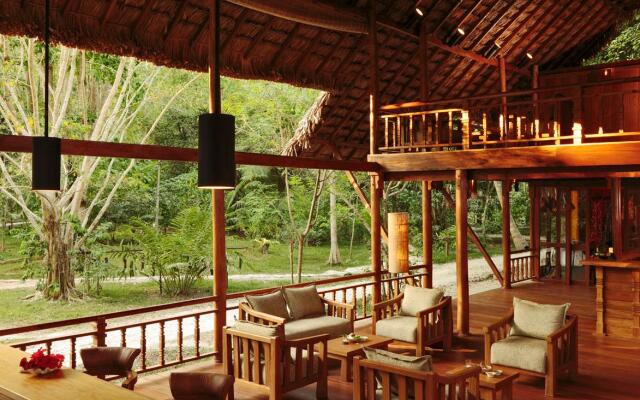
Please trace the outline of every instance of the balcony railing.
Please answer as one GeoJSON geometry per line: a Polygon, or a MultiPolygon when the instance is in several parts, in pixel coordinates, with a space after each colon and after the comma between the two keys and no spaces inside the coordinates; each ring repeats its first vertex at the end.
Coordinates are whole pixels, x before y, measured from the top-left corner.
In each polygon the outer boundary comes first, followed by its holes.
{"type": "MultiPolygon", "coordinates": [[[[141,348],[141,354],[136,365],[138,373],[148,372],[213,356],[213,320],[215,295],[201,298],[117,312],[0,330],[0,338],[14,347],[29,351],[42,347],[51,352],[65,354],[65,367],[76,368],[81,366],[78,356],[80,348],[95,346],[125,346],[141,348]],[[27,340],[21,339],[21,335],[38,336],[27,340]],[[60,329],[66,332],[60,335],[60,329]],[[137,321],[131,322],[132,316],[137,321]]],[[[371,302],[374,288],[373,273],[365,273],[312,282],[319,288],[319,293],[326,298],[352,304],[356,310],[356,320],[362,320],[371,317],[371,302]]],[[[392,276],[384,271],[381,282],[381,292],[383,301],[400,293],[403,284],[410,278],[415,285],[420,285],[427,274],[425,267],[419,265],[411,268],[411,276],[392,276]]],[[[231,325],[237,316],[238,303],[247,294],[269,293],[273,288],[227,294],[227,319],[231,325]]],[[[311,282],[285,286],[292,287],[307,285],[311,282]]]]}
{"type": "Polygon", "coordinates": [[[383,141],[377,149],[382,153],[425,152],[510,147],[536,146],[640,140],[640,123],[637,119],[639,95],[635,85],[625,85],[614,91],[588,89],[599,86],[640,82],[640,78],[626,78],[616,80],[566,86],[428,102],[417,102],[387,105],[381,108],[381,129],[384,135],[383,141]]]}

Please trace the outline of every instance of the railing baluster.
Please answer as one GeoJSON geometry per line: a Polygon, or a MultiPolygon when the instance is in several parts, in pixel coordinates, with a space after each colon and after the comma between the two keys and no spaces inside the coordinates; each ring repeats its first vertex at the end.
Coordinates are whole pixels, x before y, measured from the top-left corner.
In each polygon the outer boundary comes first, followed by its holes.
{"type": "Polygon", "coordinates": [[[194,324],[194,337],[195,355],[196,357],[200,357],[200,315],[196,315],[195,317],[194,324]]]}
{"type": "Polygon", "coordinates": [[[140,325],[141,335],[140,339],[141,359],[141,370],[146,370],[147,362],[146,355],[147,357],[146,338],[146,324],[142,324],[140,325]]]}
{"type": "Polygon", "coordinates": [[[121,347],[125,347],[127,346],[126,335],[126,328],[121,328],[120,331],[120,345],[121,347]]]}
{"type": "Polygon", "coordinates": [[[159,362],[161,366],[165,366],[165,345],[166,347],[165,338],[165,321],[160,321],[159,326],[159,362]]]}
{"type": "Polygon", "coordinates": [[[178,337],[178,361],[183,361],[183,320],[182,318],[178,318],[177,323],[178,321],[178,333],[177,331],[178,337]]]}
{"type": "Polygon", "coordinates": [[[77,365],[76,346],[76,338],[71,338],[70,341],[70,368],[75,369],[77,365]]]}

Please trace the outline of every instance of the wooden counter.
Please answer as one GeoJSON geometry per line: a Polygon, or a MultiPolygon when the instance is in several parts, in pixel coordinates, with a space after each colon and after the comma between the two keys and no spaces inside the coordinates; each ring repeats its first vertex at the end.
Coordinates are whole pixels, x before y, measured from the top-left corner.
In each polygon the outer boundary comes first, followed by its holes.
{"type": "Polygon", "coordinates": [[[64,369],[45,376],[37,376],[20,372],[19,365],[20,359],[29,355],[19,350],[0,343],[0,400],[68,400],[72,399],[93,400],[148,400],[149,398],[122,388],[116,385],[85,374],[80,371],[69,369],[64,369]]]}
{"type": "Polygon", "coordinates": [[[582,262],[584,267],[595,267],[597,293],[596,298],[596,334],[632,338],[640,338],[640,261],[636,260],[624,261],[589,259],[582,262]]]}

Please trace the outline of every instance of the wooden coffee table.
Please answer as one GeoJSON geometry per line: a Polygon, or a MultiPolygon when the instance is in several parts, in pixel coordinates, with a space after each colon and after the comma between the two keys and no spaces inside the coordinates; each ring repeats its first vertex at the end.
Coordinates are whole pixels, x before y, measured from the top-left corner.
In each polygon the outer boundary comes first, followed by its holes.
{"type": "Polygon", "coordinates": [[[519,373],[506,373],[506,372],[499,376],[492,378],[483,373],[480,374],[480,380],[481,398],[484,399],[496,400],[499,398],[502,400],[511,400],[513,397],[513,382],[519,377],[519,373]],[[499,391],[501,397],[497,397],[499,391]]]}
{"type": "Polygon", "coordinates": [[[385,337],[370,334],[362,336],[368,336],[368,340],[359,343],[345,344],[344,345],[342,336],[328,341],[327,353],[329,358],[341,361],[340,376],[343,381],[352,381],[352,365],[354,356],[364,356],[363,348],[366,347],[386,349],[393,339],[385,337]]]}

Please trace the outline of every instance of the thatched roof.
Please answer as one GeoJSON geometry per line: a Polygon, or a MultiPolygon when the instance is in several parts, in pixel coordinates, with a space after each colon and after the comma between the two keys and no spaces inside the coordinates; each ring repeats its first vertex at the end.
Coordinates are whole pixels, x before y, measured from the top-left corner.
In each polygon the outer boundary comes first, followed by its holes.
{"type": "MultiPolygon", "coordinates": [[[[321,24],[332,18],[314,12],[306,16],[314,25],[296,22],[246,7],[250,3],[273,3],[273,8],[293,6],[289,1],[230,0],[221,2],[221,72],[227,76],[283,82],[329,91],[331,95],[320,99],[308,113],[309,123],[303,123],[289,150],[293,154],[320,157],[332,156],[324,144],[327,140],[340,145],[344,158],[361,159],[366,155],[368,139],[368,68],[367,35],[326,29],[321,24]]],[[[444,41],[453,29],[461,26],[467,33],[459,48],[480,53],[485,46],[495,40],[502,43],[508,62],[515,62],[527,51],[535,52],[539,62],[547,67],[575,65],[602,43],[601,39],[621,20],[640,7],[638,0],[421,0],[428,26],[435,40],[444,41]]],[[[207,68],[208,0],[52,0],[52,39],[66,45],[121,55],[132,56],[161,65],[203,71],[207,68]]],[[[386,27],[379,27],[378,33],[381,79],[382,103],[416,100],[418,92],[418,44],[415,38],[386,27]]],[[[496,91],[497,69],[432,46],[429,60],[433,99],[496,91]]],[[[42,36],[44,0],[0,0],[0,33],[33,36],[42,36]]],[[[414,12],[416,0],[377,0],[377,13],[390,23],[407,31],[417,33],[420,18],[414,12]]],[[[366,19],[366,0],[324,0],[345,14],[355,28],[366,19]]],[[[510,83],[514,86],[526,78],[516,74],[510,83]]],[[[313,8],[320,0],[297,0],[296,5],[306,1],[313,8]]]]}

